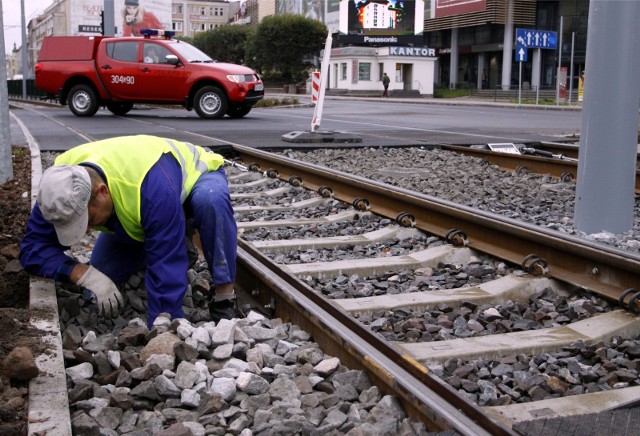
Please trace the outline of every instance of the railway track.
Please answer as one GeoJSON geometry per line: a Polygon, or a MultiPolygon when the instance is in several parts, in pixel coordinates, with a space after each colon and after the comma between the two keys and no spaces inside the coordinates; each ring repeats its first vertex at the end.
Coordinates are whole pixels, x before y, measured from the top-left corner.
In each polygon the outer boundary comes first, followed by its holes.
{"type": "MultiPolygon", "coordinates": [[[[277,200],[286,206],[236,206],[242,236],[241,249],[264,263],[265,275],[276,274],[306,298],[313,299],[341,319],[349,319],[350,330],[377,344],[374,348],[385,351],[415,376],[428,380],[436,374],[451,381],[442,368],[452,364],[456,369],[489,360],[498,367],[500,361],[513,363],[551,353],[561,353],[580,344],[595,344],[616,338],[633,339],[640,331],[637,317],[616,304],[636,310],[634,283],[638,283],[639,257],[573,238],[564,237],[489,214],[485,214],[341,173],[277,157],[260,151],[234,147],[248,171],[235,177],[270,186],[258,194],[258,198],[276,198],[284,192],[306,188],[317,193],[315,198],[277,200]],[[383,344],[377,343],[385,329],[393,331],[404,322],[416,326],[420,315],[443,307],[491,310],[507,301],[519,303],[535,301],[544,292],[566,296],[567,306],[596,294],[604,298],[602,313],[583,314],[572,321],[552,322],[503,334],[486,335],[425,339],[424,329],[407,330],[413,334],[383,344]],[[482,254],[494,256],[510,265],[484,282],[447,288],[432,281],[429,286],[416,287],[415,271],[426,270],[435,275],[447,268],[459,271],[462,265],[483,265],[482,254]],[[351,230],[343,230],[350,236],[318,237],[295,237],[284,231],[284,241],[272,236],[278,232],[264,229],[288,228],[367,219],[368,214],[382,215],[387,218],[383,227],[354,236],[351,230]],[[397,256],[359,249],[360,256],[350,253],[347,259],[322,262],[299,253],[326,251],[317,257],[334,258],[330,251],[347,247],[368,247],[377,244],[393,246],[392,241],[405,239],[413,249],[434,234],[440,238],[410,253],[397,256]],[[324,217],[279,219],[269,220],[256,218],[260,214],[292,212],[319,206],[336,200],[351,207],[343,210],[333,205],[325,208],[336,212],[324,217]],[[352,288],[353,292],[337,292],[342,298],[324,299],[322,295],[331,287],[352,288]],[[382,317],[393,317],[394,312],[410,313],[395,324],[376,322],[382,317]],[[391,277],[401,284],[391,293],[383,291],[393,287],[391,277]],[[411,270],[413,281],[397,279],[411,270]],[[299,260],[283,264],[284,256],[280,252],[299,260]],[[377,333],[373,337],[359,325],[364,324],[377,333]],[[377,284],[357,283],[362,276],[377,284]]],[[[477,399],[472,407],[453,399],[455,406],[478,423],[493,421],[510,429],[520,421],[539,417],[540,407],[534,402],[516,403],[524,389],[520,385],[518,393],[503,385],[503,391],[480,407],[482,418],[478,416],[477,399]]],[[[553,400],[559,394],[550,387],[544,407],[548,417],[603,410],[593,407],[594,397],[607,407],[631,401],[638,392],[637,379],[625,388],[604,393],[585,393],[553,400]]],[[[276,298],[275,303],[268,298],[262,304],[275,308],[275,315],[286,317],[291,309],[276,298]]],[[[309,326],[309,320],[295,319],[316,333],[325,328],[325,323],[309,326]]],[[[265,299],[271,292],[257,292],[253,283],[242,287],[254,290],[254,297],[265,299]]],[[[445,398],[452,392],[436,384],[434,389],[445,398]]],[[[571,385],[566,379],[574,381],[566,372],[561,384],[571,385]]],[[[244,186],[231,177],[232,188],[244,186]]],[[[251,197],[245,191],[237,200],[251,197]]],[[[454,386],[460,390],[460,380],[454,380],[454,386]]],[[[534,392],[533,399],[544,398],[534,392]]]]}
{"type": "MultiPolygon", "coordinates": [[[[512,146],[511,150],[518,148],[521,154],[462,146],[450,145],[442,145],[443,149],[483,159],[493,164],[509,170],[526,171],[542,174],[548,174],[563,181],[568,182],[576,180],[578,169],[578,155],[577,146],[568,144],[550,143],[541,143],[516,147],[512,144],[504,144],[512,146]]],[[[640,193],[640,170],[636,170],[635,187],[636,194],[640,193]]]]}
{"type": "Polygon", "coordinates": [[[238,287],[244,302],[275,318],[298,325],[313,336],[327,354],[339,357],[343,365],[364,370],[381,391],[397,396],[409,417],[424,424],[429,431],[454,431],[459,434],[526,434],[519,423],[536,418],[585,414],[628,405],[638,397],[637,354],[625,352],[634,348],[640,331],[635,311],[640,260],[639,256],[448,202],[234,144],[232,148],[234,162],[228,172],[240,229],[238,287]],[[582,378],[591,381],[623,370],[604,358],[593,372],[587,370],[584,356],[606,354],[612,349],[628,358],[631,374],[620,372],[602,392],[576,389],[563,398],[582,378]],[[524,322],[505,333],[495,320],[507,318],[506,301],[514,307],[532,305],[538,323],[524,322]],[[522,374],[532,361],[538,362],[546,355],[543,365],[554,366],[554,360],[575,359],[561,375],[547,375],[536,362],[537,373],[519,385],[509,378],[510,373],[522,374]],[[549,395],[537,389],[529,393],[537,382],[549,395]],[[562,312],[561,320],[550,312],[562,312]],[[474,365],[482,374],[469,370],[474,365]],[[550,301],[558,310],[549,310],[550,301]]]}

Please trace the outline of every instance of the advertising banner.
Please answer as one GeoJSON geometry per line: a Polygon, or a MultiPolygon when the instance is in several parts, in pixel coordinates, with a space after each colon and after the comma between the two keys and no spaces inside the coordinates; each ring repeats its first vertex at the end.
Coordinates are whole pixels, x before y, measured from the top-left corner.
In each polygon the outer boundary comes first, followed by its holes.
{"type": "MultiPolygon", "coordinates": [[[[114,0],[116,35],[121,36],[125,36],[140,35],[140,30],[145,28],[156,29],[171,29],[171,0],[114,0]]],[[[193,12],[200,14],[199,9],[198,11],[183,11],[184,15],[193,12]]],[[[194,6],[185,6],[191,8],[194,6]]]]}
{"type": "Polygon", "coordinates": [[[424,29],[424,20],[425,2],[421,0],[344,0],[340,6],[340,41],[344,43],[357,44],[378,44],[421,43],[424,29]]]}
{"type": "MultiPolygon", "coordinates": [[[[171,25],[171,0],[114,0],[114,24],[116,28],[115,36],[122,36],[139,35],[139,30],[143,28],[152,28],[169,29],[171,25]]],[[[101,23],[101,15],[104,5],[104,0],[69,0],[69,9],[70,23],[69,34],[73,36],[84,35],[98,35],[102,34],[101,23]]]]}

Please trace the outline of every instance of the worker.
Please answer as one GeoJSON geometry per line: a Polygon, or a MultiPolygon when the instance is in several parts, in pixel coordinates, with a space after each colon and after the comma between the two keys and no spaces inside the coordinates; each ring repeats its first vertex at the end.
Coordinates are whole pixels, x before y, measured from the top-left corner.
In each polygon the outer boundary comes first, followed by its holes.
{"type": "Polygon", "coordinates": [[[20,245],[20,262],[25,270],[33,274],[77,284],[92,295],[102,315],[113,317],[122,309],[124,300],[116,285],[124,282],[134,273],[145,268],[145,284],[148,295],[147,323],[150,329],[156,317],[165,311],[177,319],[183,316],[182,303],[188,286],[187,273],[189,267],[187,225],[199,232],[203,253],[210,269],[215,295],[208,307],[214,321],[240,317],[235,298],[234,285],[236,269],[237,233],[222,156],[186,142],[146,135],[111,138],[78,146],[58,155],[53,166],[43,172],[35,205],[29,217],[24,237],[20,245]],[[79,242],[92,228],[101,231],[94,245],[89,264],[81,263],[65,254],[65,250],[79,242]]]}

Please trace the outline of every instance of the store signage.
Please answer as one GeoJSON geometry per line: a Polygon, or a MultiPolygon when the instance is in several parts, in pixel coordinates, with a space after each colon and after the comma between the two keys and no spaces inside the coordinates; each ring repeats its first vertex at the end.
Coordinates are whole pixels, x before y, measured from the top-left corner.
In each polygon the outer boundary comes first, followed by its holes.
{"type": "Polygon", "coordinates": [[[437,55],[435,49],[426,47],[406,47],[390,46],[389,49],[389,54],[392,55],[399,56],[422,57],[433,57],[437,55]]]}

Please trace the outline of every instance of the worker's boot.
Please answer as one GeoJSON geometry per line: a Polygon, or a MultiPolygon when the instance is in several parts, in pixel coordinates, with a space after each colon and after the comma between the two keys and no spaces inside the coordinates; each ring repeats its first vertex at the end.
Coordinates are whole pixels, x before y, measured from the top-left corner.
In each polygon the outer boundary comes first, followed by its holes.
{"type": "Polygon", "coordinates": [[[209,311],[211,315],[212,320],[217,323],[222,319],[244,318],[243,315],[237,306],[237,300],[235,296],[230,299],[226,299],[218,301],[212,300],[209,305],[209,311]]]}

